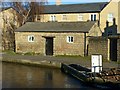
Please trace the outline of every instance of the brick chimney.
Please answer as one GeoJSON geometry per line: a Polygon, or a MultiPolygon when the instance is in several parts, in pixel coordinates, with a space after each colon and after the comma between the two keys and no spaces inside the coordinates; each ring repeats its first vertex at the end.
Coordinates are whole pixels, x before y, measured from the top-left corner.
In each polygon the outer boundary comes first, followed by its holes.
{"type": "Polygon", "coordinates": [[[61,0],[56,0],[56,5],[61,5],[61,0]]]}

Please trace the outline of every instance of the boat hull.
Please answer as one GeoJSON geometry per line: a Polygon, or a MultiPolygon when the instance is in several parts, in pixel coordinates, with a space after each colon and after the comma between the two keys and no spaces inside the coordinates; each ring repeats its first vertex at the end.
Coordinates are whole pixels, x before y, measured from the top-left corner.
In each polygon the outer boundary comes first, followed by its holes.
{"type": "Polygon", "coordinates": [[[109,88],[120,88],[120,85],[118,84],[113,83],[111,82],[107,82],[103,79],[99,77],[95,77],[94,75],[95,74],[91,72],[91,70],[76,64],[67,65],[62,63],[61,66],[61,71],[69,75],[71,75],[84,83],[88,85],[100,86],[104,87],[102,86],[109,88]]]}

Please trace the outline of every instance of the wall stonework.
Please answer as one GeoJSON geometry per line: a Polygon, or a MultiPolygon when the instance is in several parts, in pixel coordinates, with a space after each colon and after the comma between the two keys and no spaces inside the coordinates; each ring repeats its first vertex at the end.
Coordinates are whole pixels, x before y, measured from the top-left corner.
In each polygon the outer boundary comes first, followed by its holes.
{"type": "MultiPolygon", "coordinates": [[[[56,21],[59,22],[74,22],[81,21],[79,19],[79,15],[83,16],[82,17],[82,21],[89,21],[90,19],[90,15],[92,14],[96,14],[96,20],[99,20],[99,14],[97,13],[67,13],[69,14],[65,13],[67,14],[45,14],[42,16],[40,21],[43,22],[49,22],[50,21],[50,17],[53,15],[56,16],[56,21]],[[67,19],[65,20],[63,20],[63,15],[66,15],[67,19]]],[[[39,21],[39,20],[38,19],[38,21],[39,21]]]]}
{"type": "MultiPolygon", "coordinates": [[[[103,59],[109,60],[107,59],[111,57],[109,56],[110,54],[110,41],[109,43],[110,39],[106,37],[89,37],[89,41],[88,39],[89,44],[88,53],[89,51],[88,55],[96,54],[100,54],[103,55],[103,59]]],[[[120,61],[120,38],[119,37],[115,39],[117,39],[117,61],[120,61]]]]}
{"type": "Polygon", "coordinates": [[[103,37],[90,37],[89,40],[89,46],[88,53],[89,51],[88,55],[96,54],[100,54],[103,55],[103,59],[107,59],[108,51],[108,42],[107,38],[103,37]]]}
{"type": "Polygon", "coordinates": [[[45,51],[45,47],[46,39],[45,37],[54,37],[53,40],[53,55],[79,55],[83,56],[84,54],[84,33],[71,33],[73,32],[69,33],[55,33],[51,32],[53,33],[45,32],[47,33],[42,32],[38,33],[39,32],[34,33],[36,32],[17,32],[15,33],[16,45],[16,52],[19,53],[23,53],[32,52],[39,53],[43,55],[46,55],[45,51]],[[67,36],[73,36],[74,38],[74,42],[72,43],[67,43],[67,36]],[[35,41],[33,42],[28,42],[28,35],[34,35],[35,39],[35,41]]]}
{"type": "Polygon", "coordinates": [[[120,33],[120,2],[119,0],[118,7],[118,33],[120,33]]]}
{"type": "Polygon", "coordinates": [[[120,63],[120,39],[118,39],[117,42],[117,59],[120,63]]]}

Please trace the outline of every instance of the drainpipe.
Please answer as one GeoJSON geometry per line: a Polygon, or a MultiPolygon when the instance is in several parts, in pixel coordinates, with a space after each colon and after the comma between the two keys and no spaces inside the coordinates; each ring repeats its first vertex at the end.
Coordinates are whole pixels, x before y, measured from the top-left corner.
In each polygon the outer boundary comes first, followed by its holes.
{"type": "Polygon", "coordinates": [[[99,14],[99,18],[98,23],[98,27],[100,27],[100,22],[101,24],[100,19],[101,19],[100,16],[100,11],[99,14]]]}
{"type": "Polygon", "coordinates": [[[86,56],[86,33],[84,33],[84,56],[86,56]]]}

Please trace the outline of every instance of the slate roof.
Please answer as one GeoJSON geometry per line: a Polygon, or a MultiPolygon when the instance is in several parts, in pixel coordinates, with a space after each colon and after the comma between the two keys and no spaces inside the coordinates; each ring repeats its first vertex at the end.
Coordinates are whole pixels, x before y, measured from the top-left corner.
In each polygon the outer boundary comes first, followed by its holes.
{"type": "Polygon", "coordinates": [[[42,13],[47,14],[52,14],[55,13],[53,14],[66,13],[83,13],[87,12],[85,13],[95,12],[99,12],[109,3],[107,2],[99,2],[97,3],[91,3],[77,4],[70,4],[56,5],[46,5],[44,8],[44,12],[42,13]]]}
{"type": "MultiPolygon", "coordinates": [[[[54,5],[45,5],[44,8],[44,12],[42,13],[47,14],[53,14],[68,13],[88,13],[92,12],[90,13],[94,12],[98,12],[102,11],[102,9],[110,2],[100,2],[96,3],[90,3],[76,4],[68,4],[54,5]]],[[[9,7],[3,8],[0,7],[0,8],[1,11],[11,8],[15,9],[12,7],[9,7]]],[[[17,11],[18,13],[18,10],[14,9],[17,11]]]]}
{"type": "Polygon", "coordinates": [[[96,22],[92,22],[90,21],[88,22],[29,22],[22,26],[16,30],[14,31],[17,32],[87,32],[85,33],[89,32],[89,31],[95,23],[96,22]]]}

